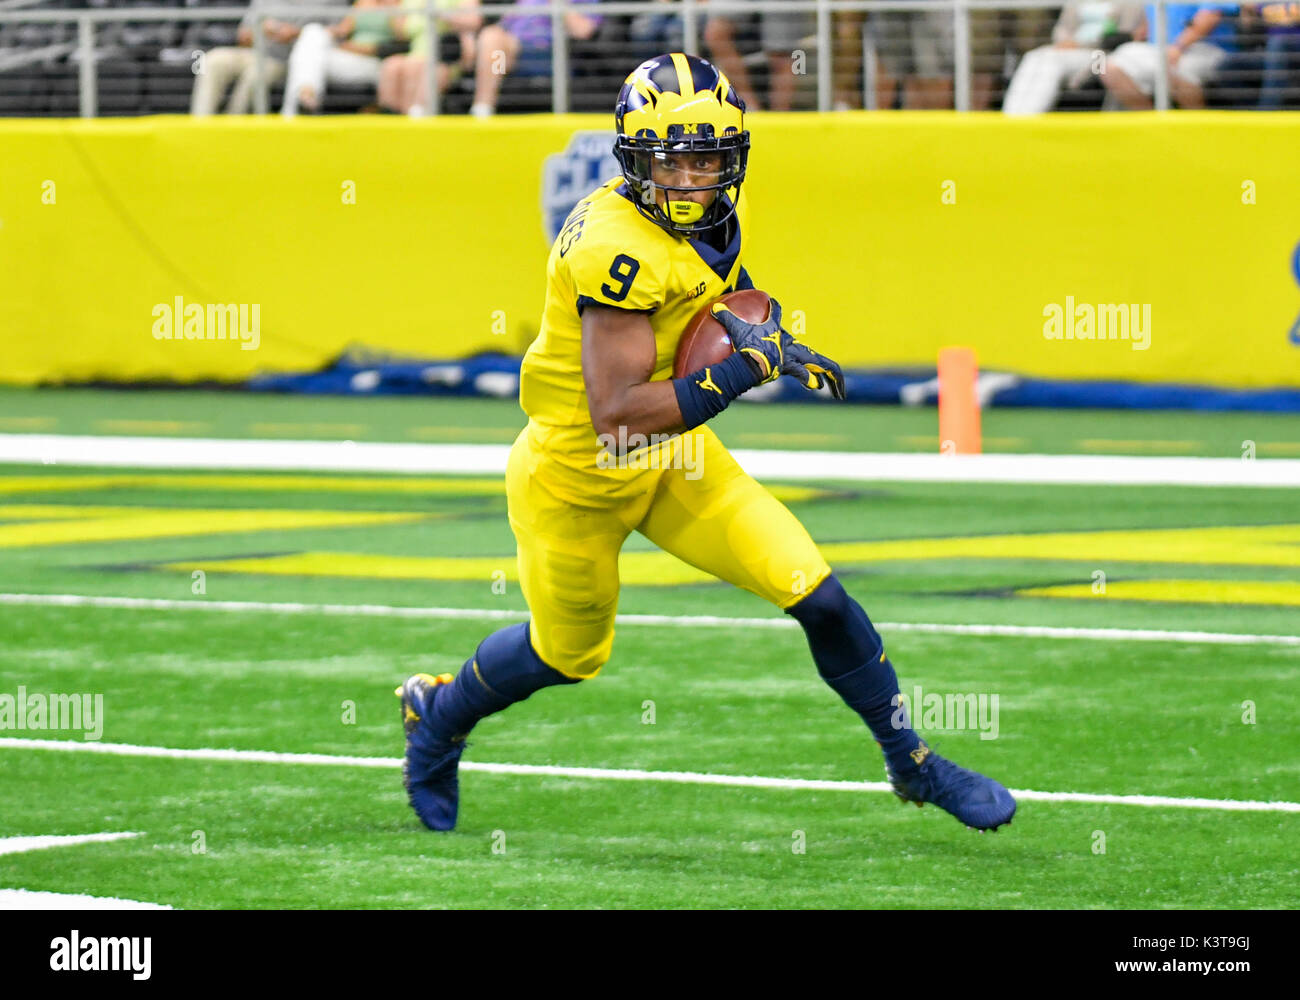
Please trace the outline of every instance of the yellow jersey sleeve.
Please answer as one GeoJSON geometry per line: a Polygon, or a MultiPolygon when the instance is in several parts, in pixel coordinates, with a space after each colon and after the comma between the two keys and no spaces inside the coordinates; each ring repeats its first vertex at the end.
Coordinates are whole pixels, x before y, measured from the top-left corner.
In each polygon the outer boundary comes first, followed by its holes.
{"type": "Polygon", "coordinates": [[[587,238],[578,240],[568,251],[566,255],[575,294],[575,305],[579,312],[592,304],[654,314],[666,302],[667,261],[660,262],[653,246],[644,245],[641,249],[627,243],[591,238],[597,234],[587,234],[587,238]]]}

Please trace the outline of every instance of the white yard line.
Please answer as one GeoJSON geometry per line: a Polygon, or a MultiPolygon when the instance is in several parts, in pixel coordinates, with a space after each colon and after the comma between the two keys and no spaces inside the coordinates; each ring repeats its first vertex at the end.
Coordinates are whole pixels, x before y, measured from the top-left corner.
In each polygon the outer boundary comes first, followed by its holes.
{"type": "MultiPolygon", "coordinates": [[[[478,621],[522,621],[528,619],[528,612],[492,609],[267,602],[182,600],[91,595],[0,593],[0,606],[85,607],[107,609],[173,611],[211,611],[227,613],[315,614],[319,615],[478,621]]],[[[885,631],[959,635],[1124,641],[1191,642],[1230,645],[1281,645],[1300,646],[1300,635],[1283,635],[1141,629],[1035,626],[995,624],[917,623],[875,622],[877,628],[885,631]]],[[[615,618],[618,625],[785,629],[799,627],[789,618],[760,618],[621,614],[615,618]]]]}
{"type": "MultiPolygon", "coordinates": [[[[460,765],[462,771],[523,776],[653,782],[812,791],[891,792],[888,783],[725,775],[682,771],[661,771],[469,762],[460,765]]],[[[0,749],[63,751],[151,758],[396,769],[401,766],[401,759],[225,749],[190,749],[64,740],[0,738],[0,749]]],[[[1137,795],[1116,795],[1012,789],[1012,794],[1022,801],[1060,802],[1217,810],[1300,813],[1300,803],[1137,795]]]]}
{"type": "Polygon", "coordinates": [[[87,843],[107,842],[140,836],[139,832],[111,832],[98,834],[20,836],[0,838],[0,855],[12,854],[63,846],[75,846],[87,843]]]}
{"type": "Polygon", "coordinates": [[[54,910],[61,911],[114,910],[171,910],[171,906],[133,900],[76,894],[31,891],[20,889],[0,889],[0,911],[17,911],[54,910]]]}
{"type": "MultiPolygon", "coordinates": [[[[109,897],[36,891],[14,888],[0,888],[0,910],[102,910],[171,909],[171,907],[152,903],[109,897]]],[[[34,851],[135,838],[142,834],[135,832],[109,832],[95,834],[20,836],[0,838],[0,856],[34,851]]]]}
{"type": "MultiPolygon", "coordinates": [[[[962,482],[1127,485],[1246,486],[1300,487],[1300,459],[1262,459],[1148,456],[990,454],[963,456],[918,453],[868,453],[737,449],[731,453],[750,474],[762,480],[814,480],[962,482]]],[[[0,462],[105,467],[452,474],[504,474],[509,445],[433,444],[336,441],[0,434],[0,462]]]]}

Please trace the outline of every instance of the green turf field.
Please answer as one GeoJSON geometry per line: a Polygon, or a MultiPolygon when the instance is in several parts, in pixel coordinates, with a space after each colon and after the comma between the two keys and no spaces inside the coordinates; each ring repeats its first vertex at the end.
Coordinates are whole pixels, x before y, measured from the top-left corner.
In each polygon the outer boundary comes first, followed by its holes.
{"type": "MultiPolygon", "coordinates": [[[[0,594],[146,597],[214,606],[146,608],[0,603],[0,692],[102,694],[102,744],[271,751],[391,760],[391,765],[174,759],[0,746],[0,849],[6,837],[138,831],[132,840],[0,855],[0,887],[146,900],[181,907],[1294,907],[1300,887],[1300,812],[1029,799],[1000,833],[977,835],[933,807],[917,810],[878,790],[752,787],[467,770],[457,832],[428,834],[407,807],[396,763],[403,745],[393,687],[412,671],[455,671],[493,625],[487,613],[522,613],[502,484],[493,477],[417,477],[0,467],[0,594]],[[221,602],[342,605],[331,614],[260,607],[232,610],[221,602]],[[391,607],[460,609],[464,616],[394,617],[391,607]]],[[[1247,637],[1300,635],[1300,489],[827,483],[770,484],[807,525],[850,590],[878,622],[1087,627],[1233,633],[1247,637]]],[[[997,733],[920,726],[940,752],[1022,791],[1300,803],[1300,644],[975,635],[883,629],[905,691],[998,697],[997,733]]],[[[798,630],[689,621],[694,616],[779,619],[760,599],[704,579],[632,535],[619,612],[675,616],[673,624],[621,624],[613,659],[594,682],[544,692],[479,725],[466,762],[879,782],[883,764],[864,727],[819,679],[798,630]]],[[[507,441],[518,414],[508,404],[255,398],[236,393],[67,393],[0,391],[0,431],[507,441]],[[96,420],[170,420],[210,427],[102,426],[96,420]]],[[[1080,440],[1197,441],[1192,454],[1237,455],[1243,438],[1280,445],[1300,439],[1296,417],[990,413],[985,420],[1028,450],[1083,451],[1080,440]]],[[[900,436],[933,432],[934,413],[851,408],[828,429],[822,407],[732,407],[721,436],[739,447],[744,433],[786,434],[770,446],[904,448],[900,436]]],[[[0,737],[88,743],[78,731],[9,731],[0,737]]]]}
{"type": "MultiPolygon", "coordinates": [[[[402,397],[317,397],[226,391],[28,389],[0,387],[0,433],[119,434],[437,442],[510,443],[526,421],[515,400],[402,397]]],[[[1239,457],[1246,441],[1254,442],[1258,457],[1300,457],[1300,418],[1290,414],[1144,411],[994,409],[982,414],[985,451],[1014,453],[1187,455],[1239,457]]],[[[802,448],[868,451],[937,451],[938,439],[934,407],[845,406],[827,410],[828,403],[769,405],[742,402],[719,415],[710,425],[734,448],[802,448]]]]}

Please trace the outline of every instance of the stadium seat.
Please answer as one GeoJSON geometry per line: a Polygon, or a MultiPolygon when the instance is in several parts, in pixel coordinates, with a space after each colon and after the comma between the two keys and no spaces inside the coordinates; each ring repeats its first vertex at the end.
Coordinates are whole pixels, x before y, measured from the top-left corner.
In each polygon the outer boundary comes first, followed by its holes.
{"type": "MultiPolygon", "coordinates": [[[[614,97],[631,67],[624,55],[627,48],[627,18],[606,16],[596,34],[589,40],[570,39],[567,44],[570,72],[569,103],[571,111],[601,113],[611,111],[614,97]]],[[[552,77],[527,77],[510,74],[503,82],[498,104],[499,113],[538,113],[552,111],[552,77]]]]}
{"type": "Polygon", "coordinates": [[[595,35],[589,40],[569,40],[569,51],[571,66],[570,109],[576,112],[610,112],[615,95],[634,63],[629,63],[627,58],[629,17],[606,15],[595,35]]]}
{"type": "Polygon", "coordinates": [[[143,113],[156,114],[188,113],[190,106],[194,77],[188,62],[181,63],[152,62],[142,64],[143,113]]]}
{"type": "Polygon", "coordinates": [[[110,59],[97,63],[97,102],[98,114],[102,116],[116,116],[135,115],[141,113],[143,96],[143,69],[141,63],[130,59],[110,59]]]}
{"type": "Polygon", "coordinates": [[[322,104],[322,112],[328,114],[354,114],[368,107],[375,105],[377,95],[375,86],[364,84],[329,83],[322,104]]]}
{"type": "MultiPolygon", "coordinates": [[[[131,58],[143,61],[156,60],[163,48],[172,48],[178,45],[184,33],[182,24],[178,21],[150,21],[122,22],[107,27],[114,29],[111,36],[114,42],[128,53],[131,58]]],[[[120,8],[129,8],[156,10],[160,8],[180,7],[180,0],[116,0],[113,6],[120,8]]]]}
{"type": "Polygon", "coordinates": [[[1062,88],[1054,111],[1100,111],[1106,98],[1106,91],[1099,77],[1091,76],[1076,88],[1062,88]]]}
{"type": "Polygon", "coordinates": [[[48,96],[47,113],[52,116],[61,117],[77,116],[80,112],[79,81],[79,69],[77,65],[64,61],[55,61],[40,65],[40,69],[48,96]]]}
{"type": "Polygon", "coordinates": [[[47,105],[47,93],[37,66],[26,66],[0,72],[0,117],[17,117],[38,116],[45,112],[47,105]]]}

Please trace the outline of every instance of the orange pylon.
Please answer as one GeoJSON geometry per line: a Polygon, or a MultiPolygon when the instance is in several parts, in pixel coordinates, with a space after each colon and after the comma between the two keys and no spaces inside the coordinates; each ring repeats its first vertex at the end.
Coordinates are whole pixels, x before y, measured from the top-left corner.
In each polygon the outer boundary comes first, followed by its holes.
{"type": "Polygon", "coordinates": [[[940,350],[938,358],[939,404],[939,432],[941,453],[976,454],[981,452],[980,408],[976,391],[977,363],[975,350],[964,347],[947,347],[940,350]]]}

